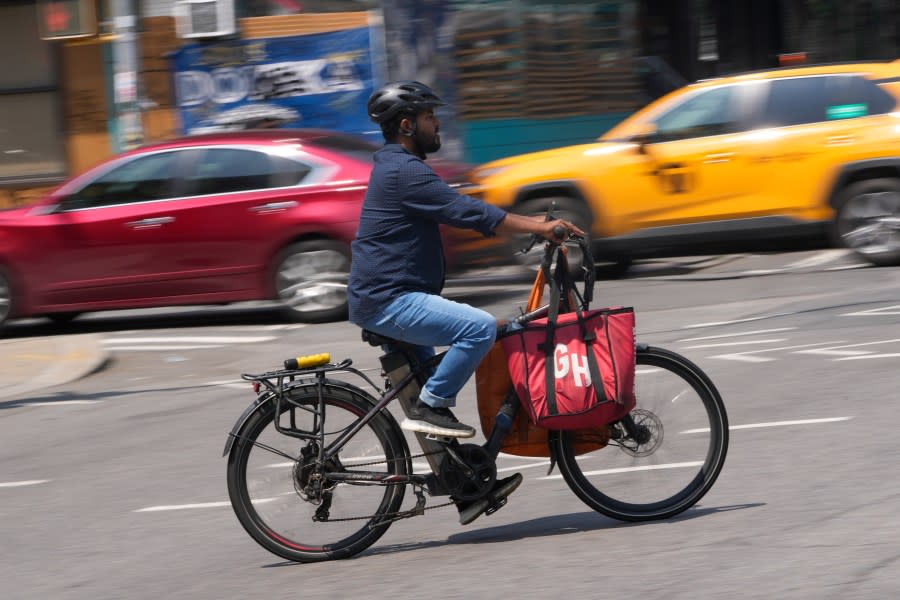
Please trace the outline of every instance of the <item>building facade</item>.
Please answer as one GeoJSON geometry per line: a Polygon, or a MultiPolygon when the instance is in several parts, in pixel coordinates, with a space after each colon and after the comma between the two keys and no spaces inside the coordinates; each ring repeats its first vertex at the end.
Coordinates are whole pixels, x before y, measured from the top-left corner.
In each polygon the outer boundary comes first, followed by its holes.
{"type": "MultiPolygon", "coordinates": [[[[741,71],[774,67],[798,60],[808,63],[893,59],[900,57],[900,4],[894,0],[865,0],[850,3],[833,0],[641,0],[559,1],[517,0],[235,0],[239,39],[257,39],[333,31],[367,25],[378,15],[384,40],[384,79],[417,78],[433,85],[452,102],[455,112],[446,119],[450,155],[475,163],[508,155],[592,140],[625,116],[681,82],[741,71]]],[[[172,54],[187,42],[175,34],[174,0],[136,0],[136,78],[118,77],[111,0],[96,0],[97,36],[48,42],[39,37],[37,0],[0,0],[0,207],[24,203],[66,177],[78,173],[122,149],[121,108],[117,98],[132,87],[139,118],[136,141],[149,142],[184,134],[173,86],[172,54]]]]}

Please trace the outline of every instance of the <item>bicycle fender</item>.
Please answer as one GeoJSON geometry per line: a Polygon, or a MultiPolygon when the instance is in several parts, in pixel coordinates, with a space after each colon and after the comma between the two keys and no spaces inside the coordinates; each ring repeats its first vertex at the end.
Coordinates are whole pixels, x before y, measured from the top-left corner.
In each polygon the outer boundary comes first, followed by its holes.
{"type": "Polygon", "coordinates": [[[273,400],[275,396],[270,392],[266,392],[258,396],[256,400],[247,407],[239,417],[230,431],[227,437],[222,457],[227,456],[230,452],[237,434],[252,414],[264,404],[273,400]]]}

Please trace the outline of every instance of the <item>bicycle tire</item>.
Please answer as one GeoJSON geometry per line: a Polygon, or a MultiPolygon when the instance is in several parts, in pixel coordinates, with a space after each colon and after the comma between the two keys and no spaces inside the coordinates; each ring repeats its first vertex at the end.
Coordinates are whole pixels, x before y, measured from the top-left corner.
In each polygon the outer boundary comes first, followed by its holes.
{"type": "MultiPolygon", "coordinates": [[[[298,464],[302,459],[299,451],[307,442],[277,432],[274,427],[276,404],[274,399],[259,406],[239,431],[229,456],[227,474],[229,496],[239,522],[255,541],[274,554],[291,561],[306,563],[350,557],[368,548],[386,532],[392,521],[388,515],[401,509],[406,484],[378,486],[342,483],[335,485],[330,511],[348,511],[335,515],[336,519],[372,515],[369,519],[346,521],[322,521],[305,520],[304,515],[313,515],[318,505],[305,499],[298,490],[298,464]],[[257,445],[261,443],[282,450],[295,459],[293,463],[262,464],[267,460],[271,461],[276,455],[257,445]],[[355,496],[369,496],[359,507],[350,500],[355,496]],[[248,480],[248,470],[251,466],[253,471],[248,480]],[[348,528],[348,533],[338,533],[348,528]]],[[[380,464],[362,468],[402,475],[410,474],[412,468],[407,444],[395,420],[386,411],[378,414],[341,449],[337,468],[346,468],[345,462],[361,463],[379,459],[380,464]],[[360,461],[352,454],[365,450],[360,461]]],[[[327,444],[357,418],[367,413],[376,404],[370,395],[350,384],[327,380],[322,390],[326,408],[320,426],[325,428],[327,444]]],[[[318,405],[318,388],[314,381],[300,382],[285,392],[294,403],[310,408],[318,405]]],[[[314,418],[307,409],[293,408],[289,402],[281,401],[281,419],[314,418]]]]}
{"type": "Polygon", "coordinates": [[[729,433],[726,411],[720,395],[713,383],[694,363],[676,353],[659,348],[644,346],[638,349],[636,357],[637,370],[636,381],[637,405],[631,413],[635,421],[647,425],[652,433],[651,439],[644,445],[630,444],[631,451],[618,451],[612,441],[606,449],[576,457],[574,436],[567,432],[555,432],[550,439],[551,449],[557,458],[562,477],[577,496],[593,509],[609,517],[624,521],[643,521],[669,518],[690,508],[709,491],[722,469],[727,451],[729,433]],[[586,467],[595,459],[603,460],[602,468],[596,470],[586,467]],[[663,394],[653,395],[655,389],[661,389],[663,394]]]}

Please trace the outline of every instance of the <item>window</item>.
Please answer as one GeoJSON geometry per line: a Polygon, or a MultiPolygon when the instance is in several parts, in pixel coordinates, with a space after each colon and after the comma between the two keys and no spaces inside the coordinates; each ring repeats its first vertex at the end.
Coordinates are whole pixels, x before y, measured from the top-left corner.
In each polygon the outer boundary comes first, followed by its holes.
{"type": "Polygon", "coordinates": [[[655,121],[657,140],[662,142],[675,140],[734,133],[740,130],[741,123],[739,118],[736,86],[725,86],[698,92],[680,104],[659,117],[655,121]]]}
{"type": "Polygon", "coordinates": [[[310,167],[299,162],[281,157],[273,156],[258,151],[228,148],[206,150],[189,179],[188,195],[206,195],[291,186],[300,183],[310,171],[310,167]]]}
{"type": "Polygon", "coordinates": [[[802,77],[790,79],[776,80],[771,82],[770,92],[763,111],[762,117],[764,126],[773,127],[789,126],[816,122],[825,120],[826,101],[825,92],[825,77],[802,77]]]}
{"type": "Polygon", "coordinates": [[[62,175],[66,169],[64,148],[59,117],[60,110],[54,44],[38,39],[37,13],[34,3],[0,3],[0,179],[23,180],[62,175]]]}
{"type": "Polygon", "coordinates": [[[834,76],[804,77],[771,81],[771,89],[762,114],[762,125],[767,126],[790,126],[885,113],[893,109],[895,103],[889,94],[880,89],[876,84],[856,75],[832,75],[834,76]]]}
{"type": "Polygon", "coordinates": [[[326,150],[335,152],[352,157],[358,160],[369,163],[373,162],[373,155],[381,147],[367,140],[349,135],[335,134],[331,134],[310,138],[312,145],[326,150]]]}
{"type": "Polygon", "coordinates": [[[177,166],[181,152],[165,152],[140,157],[113,169],[87,185],[78,192],[65,199],[63,209],[68,210],[159,200],[175,197],[177,191],[177,166]]]}

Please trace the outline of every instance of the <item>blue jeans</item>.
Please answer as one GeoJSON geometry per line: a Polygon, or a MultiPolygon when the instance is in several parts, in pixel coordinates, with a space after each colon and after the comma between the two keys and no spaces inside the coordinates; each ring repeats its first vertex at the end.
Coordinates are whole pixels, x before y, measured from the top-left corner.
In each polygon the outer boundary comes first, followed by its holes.
{"type": "Polygon", "coordinates": [[[469,379],[494,343],[496,335],[496,320],[491,314],[471,306],[451,301],[440,296],[417,292],[411,292],[401,295],[392,301],[377,315],[363,324],[364,328],[384,336],[390,337],[416,346],[417,358],[421,361],[431,358],[435,353],[433,346],[449,346],[447,353],[421,390],[420,400],[433,407],[455,407],[457,394],[469,379]]]}

